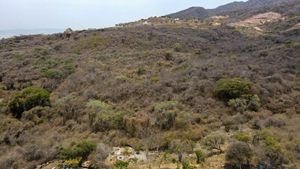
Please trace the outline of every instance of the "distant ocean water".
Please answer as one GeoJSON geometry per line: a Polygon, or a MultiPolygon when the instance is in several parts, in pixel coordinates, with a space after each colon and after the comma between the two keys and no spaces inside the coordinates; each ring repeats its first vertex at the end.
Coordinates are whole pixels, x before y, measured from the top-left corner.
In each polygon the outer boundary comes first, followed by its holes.
{"type": "Polygon", "coordinates": [[[11,30],[0,30],[0,39],[4,38],[8,38],[16,36],[25,35],[43,34],[50,34],[62,32],[65,30],[63,29],[15,29],[11,30]]]}

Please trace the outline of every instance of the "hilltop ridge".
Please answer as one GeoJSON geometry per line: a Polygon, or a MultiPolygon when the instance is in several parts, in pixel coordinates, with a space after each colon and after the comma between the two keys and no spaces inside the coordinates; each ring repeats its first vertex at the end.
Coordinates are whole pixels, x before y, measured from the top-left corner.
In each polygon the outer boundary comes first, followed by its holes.
{"type": "MultiPolygon", "coordinates": [[[[218,7],[214,9],[206,9],[202,7],[194,7],[175,13],[167,15],[165,16],[172,18],[189,19],[193,18],[202,20],[207,18],[211,16],[224,15],[230,15],[228,16],[239,18],[240,16],[238,15],[245,15],[245,13],[259,11],[259,10],[263,10],[266,8],[271,8],[280,5],[283,7],[287,6],[287,4],[293,4],[299,2],[296,0],[249,0],[245,2],[234,2],[218,7]]],[[[282,11],[287,12],[292,9],[286,8],[285,9],[286,11],[282,10],[282,11]]],[[[298,8],[299,10],[299,5],[298,8]]]]}

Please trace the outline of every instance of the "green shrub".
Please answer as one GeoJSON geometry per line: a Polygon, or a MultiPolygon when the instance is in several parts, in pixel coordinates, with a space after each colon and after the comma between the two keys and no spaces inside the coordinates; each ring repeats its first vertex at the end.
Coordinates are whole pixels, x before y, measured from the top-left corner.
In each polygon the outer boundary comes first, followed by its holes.
{"type": "Polygon", "coordinates": [[[195,167],[190,165],[190,163],[186,161],[183,161],[182,164],[182,169],[195,169],[195,167]]]}
{"type": "Polygon", "coordinates": [[[48,107],[43,107],[37,106],[27,111],[23,112],[22,117],[22,119],[28,120],[35,123],[36,124],[42,123],[47,118],[49,117],[50,113],[50,108],[48,107]]]}
{"type": "Polygon", "coordinates": [[[119,81],[127,82],[133,80],[131,78],[126,76],[127,75],[121,75],[114,77],[119,81]]]}
{"type": "Polygon", "coordinates": [[[139,67],[136,72],[138,75],[142,75],[146,74],[147,71],[145,67],[139,67]]]}
{"type": "Polygon", "coordinates": [[[97,100],[91,100],[86,104],[87,110],[86,110],[89,114],[89,122],[91,127],[95,132],[100,131],[104,131],[112,129],[122,129],[124,126],[124,118],[128,113],[120,111],[115,111],[112,106],[104,102],[97,100]]]}
{"type": "Polygon", "coordinates": [[[228,102],[228,106],[230,107],[235,111],[239,112],[243,112],[247,110],[247,100],[242,98],[237,98],[235,99],[230,99],[228,102]]]}
{"type": "Polygon", "coordinates": [[[124,118],[126,114],[125,112],[114,112],[110,114],[106,113],[98,113],[95,118],[96,119],[92,120],[90,119],[92,129],[97,132],[98,131],[104,131],[112,129],[123,129],[124,125],[124,118]]]}
{"type": "Polygon", "coordinates": [[[247,165],[250,163],[253,156],[253,151],[248,144],[242,142],[239,142],[231,144],[226,152],[225,158],[227,163],[233,165],[233,166],[241,168],[242,165],[247,165]]]}
{"type": "Polygon", "coordinates": [[[52,69],[43,69],[42,72],[41,72],[44,77],[49,78],[59,78],[63,77],[63,73],[61,71],[52,69]]]}
{"type": "Polygon", "coordinates": [[[160,77],[158,76],[153,76],[149,79],[153,82],[158,82],[160,79],[160,77]]]}
{"type": "Polygon", "coordinates": [[[81,159],[80,158],[78,159],[73,159],[65,160],[63,163],[64,166],[73,168],[74,167],[79,167],[81,159]]]}
{"type": "Polygon", "coordinates": [[[197,160],[197,164],[199,164],[205,162],[205,158],[204,154],[202,150],[199,150],[195,151],[195,152],[197,160]]]}
{"type": "Polygon", "coordinates": [[[233,78],[231,79],[221,79],[216,82],[215,91],[216,96],[220,98],[221,99],[227,100],[234,99],[241,97],[243,95],[251,94],[251,83],[250,83],[239,78],[233,78]]]}
{"type": "Polygon", "coordinates": [[[247,133],[241,132],[239,132],[235,134],[234,137],[236,140],[243,142],[248,142],[252,139],[251,138],[247,133]]]}
{"type": "Polygon", "coordinates": [[[156,114],[156,119],[155,123],[159,128],[163,130],[167,130],[173,127],[175,123],[176,117],[176,107],[178,104],[178,102],[176,101],[167,101],[163,102],[157,103],[153,105],[153,110],[157,115],[156,114]]]}
{"type": "Polygon", "coordinates": [[[188,112],[181,112],[179,113],[178,113],[175,120],[175,124],[174,124],[177,129],[181,129],[185,128],[190,124],[191,124],[193,116],[192,113],[188,112]]]}
{"type": "Polygon", "coordinates": [[[47,90],[39,88],[33,87],[29,87],[27,88],[26,88],[14,95],[9,102],[8,106],[10,111],[14,117],[19,118],[21,118],[23,112],[31,109],[37,106],[48,106],[50,105],[50,101],[49,96],[50,98],[50,94],[47,90]]]}
{"type": "Polygon", "coordinates": [[[98,113],[111,113],[113,109],[112,106],[102,101],[98,100],[90,100],[86,105],[86,106],[88,109],[88,111],[98,113]]]}
{"type": "Polygon", "coordinates": [[[182,45],[179,43],[175,43],[174,45],[174,49],[176,52],[180,52],[182,49],[182,45]]]}
{"type": "Polygon", "coordinates": [[[238,129],[238,125],[236,120],[232,117],[228,118],[223,121],[224,128],[225,126],[225,131],[228,132],[231,130],[237,130],[238,129]]]}
{"type": "Polygon", "coordinates": [[[213,133],[205,137],[202,141],[203,145],[209,149],[210,150],[218,150],[221,154],[223,151],[221,147],[221,146],[225,144],[225,136],[223,134],[217,133],[213,133]]]}
{"type": "Polygon", "coordinates": [[[156,119],[156,125],[162,130],[168,130],[172,128],[175,122],[176,116],[177,115],[173,112],[166,112],[159,114],[157,118],[156,119]]]}
{"type": "Polygon", "coordinates": [[[75,44],[74,42],[72,47],[71,45],[71,52],[78,54],[85,50],[91,50],[104,47],[104,46],[106,43],[106,39],[100,36],[89,36],[85,38],[80,38],[75,44]]]}
{"type": "Polygon", "coordinates": [[[40,72],[41,76],[48,78],[58,79],[69,75],[75,71],[75,67],[73,59],[61,58],[53,58],[45,56],[41,56],[34,64],[34,69],[38,69],[40,72]]]}
{"type": "Polygon", "coordinates": [[[265,147],[267,147],[271,149],[276,150],[280,149],[280,145],[279,143],[272,135],[265,131],[259,131],[255,134],[254,138],[255,140],[253,141],[257,141],[265,147]]]}
{"type": "Polygon", "coordinates": [[[271,134],[265,131],[258,131],[254,136],[253,142],[258,148],[258,149],[262,150],[262,154],[259,154],[258,159],[261,161],[268,161],[272,167],[273,166],[275,168],[281,168],[282,164],[288,164],[289,162],[287,159],[286,154],[283,150],[278,140],[274,138],[271,134]]]}
{"type": "Polygon", "coordinates": [[[259,97],[256,95],[251,96],[248,100],[248,109],[254,111],[258,111],[261,106],[261,102],[259,97]]]}
{"type": "Polygon", "coordinates": [[[80,161],[86,160],[89,155],[96,149],[96,144],[92,142],[88,141],[82,141],[70,147],[64,148],[63,147],[60,151],[60,157],[65,160],[70,160],[79,159],[83,159],[80,161]]]}
{"type": "Polygon", "coordinates": [[[165,51],[164,57],[165,55],[165,60],[168,60],[169,61],[173,59],[173,55],[172,52],[168,51],[166,53],[165,51]]]}
{"type": "Polygon", "coordinates": [[[119,160],[115,162],[114,166],[119,169],[127,169],[129,164],[129,162],[126,162],[124,161],[119,160]]]}
{"type": "Polygon", "coordinates": [[[164,101],[166,102],[162,102],[158,103],[153,106],[153,110],[156,112],[162,112],[171,110],[175,108],[177,108],[175,107],[179,104],[178,103],[177,101],[164,101]]]}
{"type": "Polygon", "coordinates": [[[239,112],[243,112],[247,110],[258,111],[260,107],[261,106],[259,97],[256,95],[244,95],[239,98],[234,99],[230,99],[228,102],[228,106],[232,108],[235,111],[239,112]]]}

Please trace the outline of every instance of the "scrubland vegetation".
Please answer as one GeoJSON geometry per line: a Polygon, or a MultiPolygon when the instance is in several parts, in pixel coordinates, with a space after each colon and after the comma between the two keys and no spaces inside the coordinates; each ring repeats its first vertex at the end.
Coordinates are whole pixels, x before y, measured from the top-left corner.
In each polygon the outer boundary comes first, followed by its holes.
{"type": "Polygon", "coordinates": [[[257,168],[261,165],[280,169],[285,168],[294,169],[299,168],[300,158],[300,66],[299,29],[289,31],[290,25],[298,16],[290,16],[274,30],[272,24],[263,25],[270,30],[258,36],[250,36],[239,29],[224,25],[217,27],[205,25],[200,29],[167,25],[112,28],[74,32],[70,38],[64,38],[62,34],[47,35],[24,36],[0,40],[0,169],[34,168],[47,162],[58,161],[60,167],[78,167],[84,165],[87,160],[91,168],[142,168],[157,167],[190,169],[195,168],[257,168]],[[139,152],[156,153],[154,159],[140,163],[136,160],[119,160],[107,163],[106,158],[112,153],[112,147],[127,147],[131,147],[139,152]]]}

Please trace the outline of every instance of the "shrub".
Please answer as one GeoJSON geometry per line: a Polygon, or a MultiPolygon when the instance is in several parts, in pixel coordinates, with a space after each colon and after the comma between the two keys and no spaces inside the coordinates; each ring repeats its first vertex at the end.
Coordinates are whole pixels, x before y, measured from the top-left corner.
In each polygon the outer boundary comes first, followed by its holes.
{"type": "Polygon", "coordinates": [[[47,90],[39,88],[33,87],[29,87],[27,88],[26,88],[14,95],[10,101],[8,105],[10,111],[14,117],[18,118],[18,119],[22,117],[22,113],[25,111],[29,110],[37,106],[48,106],[50,105],[50,101],[49,96],[50,98],[50,94],[47,90]]]}
{"type": "Polygon", "coordinates": [[[83,161],[87,159],[90,153],[94,151],[96,148],[96,144],[92,142],[88,141],[81,141],[81,142],[70,147],[66,148],[62,148],[60,151],[60,155],[62,159],[67,160],[82,159],[79,161],[83,161]]]}
{"type": "Polygon", "coordinates": [[[183,135],[182,139],[178,139],[173,138],[172,140],[172,138],[168,141],[170,141],[168,145],[168,150],[171,152],[177,153],[181,153],[186,152],[184,153],[189,153],[189,154],[193,152],[193,149],[195,145],[193,141],[187,139],[184,139],[184,137],[183,135]],[[183,139],[185,140],[181,140],[183,139]]]}
{"type": "Polygon", "coordinates": [[[41,73],[42,73],[43,76],[47,78],[51,78],[53,79],[58,78],[56,79],[63,77],[63,73],[61,71],[52,69],[42,69],[41,73]]]}
{"type": "Polygon", "coordinates": [[[261,106],[261,102],[259,97],[257,95],[253,95],[250,99],[248,104],[248,108],[249,110],[258,111],[258,110],[261,106]]]}
{"type": "Polygon", "coordinates": [[[139,67],[136,72],[138,75],[142,75],[146,74],[147,71],[145,67],[139,67]]]}
{"type": "Polygon", "coordinates": [[[239,112],[243,112],[247,110],[247,100],[242,98],[237,98],[235,99],[230,99],[228,102],[228,106],[230,107],[235,111],[239,112]]]}
{"type": "Polygon", "coordinates": [[[263,153],[258,155],[260,156],[258,157],[260,161],[267,161],[272,167],[277,168],[281,168],[282,164],[288,163],[288,161],[286,159],[285,154],[281,147],[279,142],[271,135],[268,132],[264,131],[258,131],[254,137],[254,142],[262,152],[263,153]]]}
{"type": "Polygon", "coordinates": [[[127,75],[120,75],[115,77],[118,81],[127,82],[133,80],[131,78],[126,76],[127,75]]]}
{"type": "Polygon", "coordinates": [[[251,138],[248,134],[243,132],[238,132],[240,133],[236,133],[234,136],[235,139],[242,142],[248,142],[252,139],[251,138]]]}
{"type": "Polygon", "coordinates": [[[176,101],[167,101],[159,103],[158,103],[153,106],[153,110],[156,112],[162,112],[174,109],[177,105],[179,103],[176,101]]]}
{"type": "Polygon", "coordinates": [[[190,165],[190,163],[186,161],[183,161],[182,164],[182,169],[195,169],[195,167],[190,165]]]}
{"type": "Polygon", "coordinates": [[[50,108],[48,107],[42,107],[39,106],[35,107],[27,111],[23,112],[22,119],[28,120],[34,122],[35,124],[39,124],[39,123],[43,122],[44,118],[45,118],[49,117],[50,113],[50,108]]]}
{"type": "Polygon", "coordinates": [[[229,79],[221,79],[217,81],[215,88],[215,95],[221,99],[227,100],[234,99],[241,97],[242,95],[246,95],[251,93],[251,84],[248,82],[239,78],[233,78],[229,79]]]}
{"type": "Polygon", "coordinates": [[[153,76],[149,79],[153,82],[157,82],[160,81],[160,77],[158,76],[153,76]]]}
{"type": "Polygon", "coordinates": [[[195,152],[197,160],[197,164],[199,164],[205,162],[205,158],[204,154],[202,150],[196,150],[195,152]]]}
{"type": "Polygon", "coordinates": [[[175,110],[176,112],[177,101],[164,101],[166,102],[161,102],[153,105],[153,110],[156,114],[156,122],[155,122],[158,127],[163,130],[165,129],[167,130],[173,127],[174,123],[175,123],[176,115],[175,110]]]}
{"type": "Polygon", "coordinates": [[[126,162],[124,161],[119,160],[115,162],[114,166],[119,169],[127,169],[129,164],[129,162],[126,162]]]}
{"type": "Polygon", "coordinates": [[[148,135],[149,133],[150,125],[151,127],[150,118],[147,116],[140,116],[136,117],[130,116],[124,118],[124,128],[128,134],[129,134],[134,137],[137,137],[142,138],[148,135]]]}
{"type": "Polygon", "coordinates": [[[205,146],[210,150],[216,150],[220,151],[221,154],[223,151],[221,147],[221,146],[225,144],[225,139],[224,135],[218,133],[214,133],[212,134],[211,134],[205,137],[202,142],[204,146],[205,146]]]}
{"type": "Polygon", "coordinates": [[[267,127],[276,127],[280,128],[286,125],[287,124],[286,119],[287,118],[283,115],[281,114],[277,114],[271,117],[266,120],[265,125],[267,127]]]}
{"type": "Polygon", "coordinates": [[[124,116],[127,114],[124,112],[114,112],[110,114],[106,113],[97,113],[96,116],[91,119],[91,115],[90,118],[90,124],[92,128],[95,132],[100,131],[104,131],[112,129],[123,129],[124,125],[124,116]]]}
{"type": "Polygon", "coordinates": [[[97,146],[96,150],[95,151],[95,155],[92,161],[93,163],[97,163],[101,161],[104,161],[109,155],[112,151],[112,149],[109,145],[101,143],[100,142],[97,146]]]}
{"type": "Polygon", "coordinates": [[[104,102],[97,100],[90,100],[86,105],[88,113],[89,113],[89,122],[91,127],[95,132],[100,131],[105,131],[111,129],[123,129],[124,127],[124,118],[127,113],[125,112],[117,111],[119,112],[114,111],[112,106],[104,102]]]}
{"type": "Polygon", "coordinates": [[[241,142],[237,142],[230,145],[227,151],[225,156],[227,163],[236,167],[242,168],[243,165],[249,165],[253,156],[253,152],[249,145],[245,143],[241,142]]]}
{"type": "Polygon", "coordinates": [[[67,167],[72,167],[70,168],[74,167],[78,167],[80,164],[81,159],[79,158],[77,159],[73,159],[65,160],[63,164],[64,165],[67,167]]]}
{"type": "Polygon", "coordinates": [[[187,112],[181,112],[179,113],[178,113],[175,120],[175,124],[174,124],[177,129],[181,129],[185,128],[190,124],[191,124],[193,116],[191,113],[187,112]]]}
{"type": "Polygon", "coordinates": [[[91,100],[86,104],[86,108],[87,107],[89,111],[97,113],[111,113],[113,108],[112,107],[112,106],[102,101],[98,100],[91,100]]]}
{"type": "Polygon", "coordinates": [[[157,118],[156,119],[156,124],[159,128],[163,130],[167,130],[173,127],[174,123],[175,123],[176,115],[174,112],[164,112],[160,114],[159,114],[157,118]]]}
{"type": "Polygon", "coordinates": [[[173,59],[173,55],[170,51],[166,51],[168,52],[165,52],[164,57],[165,55],[165,60],[169,61],[173,59]]]}
{"type": "Polygon", "coordinates": [[[82,100],[79,100],[77,96],[73,94],[70,94],[66,96],[58,99],[55,104],[56,108],[58,108],[58,110],[57,110],[61,115],[63,118],[63,123],[65,124],[66,121],[73,119],[76,121],[78,121],[80,117],[80,111],[82,108],[82,104],[81,106],[82,100]]]}
{"type": "Polygon", "coordinates": [[[176,52],[180,52],[182,49],[182,45],[179,43],[175,43],[174,45],[174,49],[176,52]]]}
{"type": "Polygon", "coordinates": [[[228,102],[228,105],[234,110],[238,112],[243,112],[247,110],[256,111],[258,111],[260,107],[261,106],[259,97],[256,95],[243,95],[239,98],[234,99],[230,99],[228,102]]]}
{"type": "Polygon", "coordinates": [[[254,143],[257,144],[263,144],[265,146],[269,147],[273,149],[278,149],[279,147],[279,142],[271,135],[267,132],[265,131],[258,131],[254,136],[254,143]]]}

